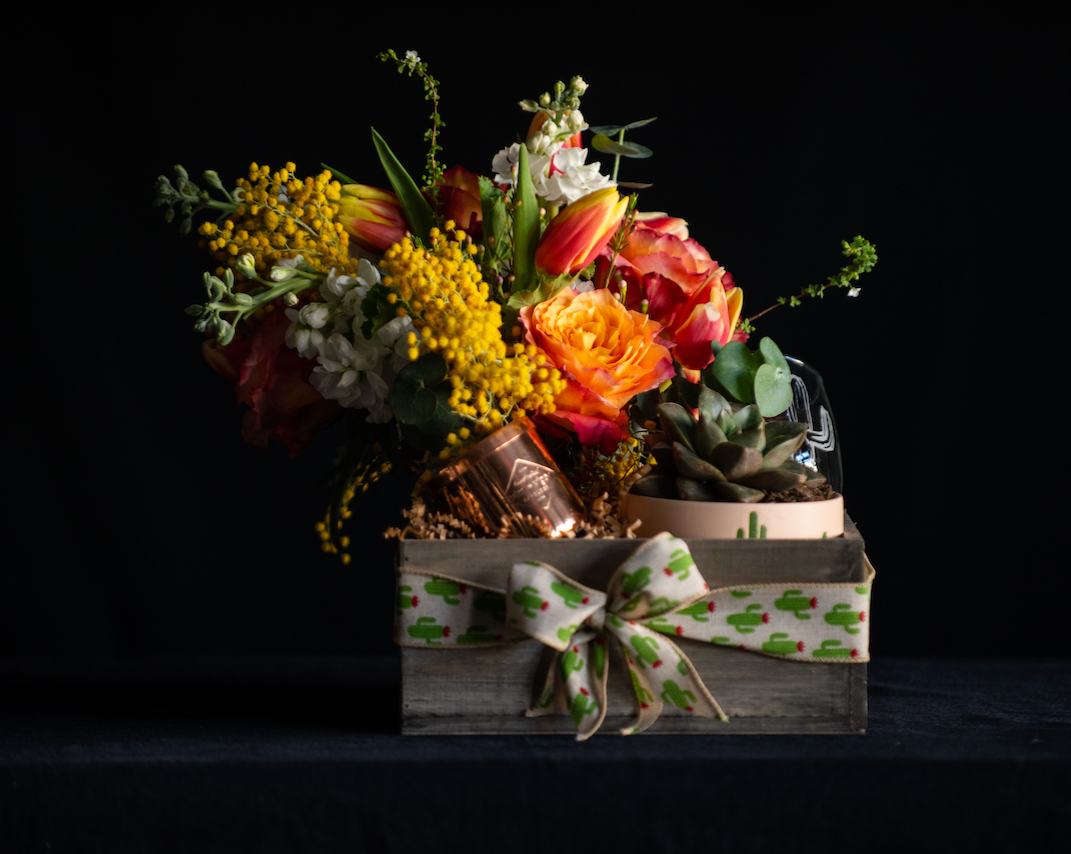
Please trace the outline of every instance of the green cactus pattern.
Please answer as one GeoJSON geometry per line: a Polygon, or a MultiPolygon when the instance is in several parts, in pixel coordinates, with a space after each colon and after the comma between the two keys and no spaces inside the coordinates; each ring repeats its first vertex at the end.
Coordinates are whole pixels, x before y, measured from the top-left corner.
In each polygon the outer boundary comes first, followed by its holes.
{"type": "Polygon", "coordinates": [[[419,604],[419,600],[418,596],[412,595],[406,595],[413,589],[409,586],[400,586],[398,590],[396,603],[397,613],[401,613],[402,610],[415,607],[419,604]]]}
{"type": "Polygon", "coordinates": [[[584,688],[580,688],[580,693],[575,696],[571,704],[570,713],[574,721],[575,725],[579,727],[583,717],[599,709],[596,701],[588,696],[589,692],[584,688]]]}
{"type": "Polygon", "coordinates": [[[643,687],[636,672],[630,668],[628,672],[631,680],[634,691],[642,709],[646,709],[648,705],[653,699],[653,695],[643,687]]]}
{"type": "Polygon", "coordinates": [[[527,585],[519,591],[514,592],[512,599],[514,603],[522,607],[527,617],[532,618],[536,617],[535,610],[546,610],[549,605],[549,603],[538,596],[539,592],[535,587],[527,585]]]}
{"type": "Polygon", "coordinates": [[[784,611],[793,611],[797,619],[806,620],[810,620],[810,614],[801,612],[811,609],[817,608],[817,598],[808,598],[801,595],[802,590],[786,590],[781,598],[775,600],[774,605],[776,609],[784,611]]]}
{"type": "Polygon", "coordinates": [[[731,594],[734,598],[747,598],[752,595],[752,591],[746,590],[735,590],[731,591],[731,594]]]}
{"type": "Polygon", "coordinates": [[[841,646],[841,641],[830,639],[822,642],[820,649],[812,652],[813,658],[826,659],[833,659],[846,658],[855,659],[858,655],[858,650],[845,648],[841,646]]]}
{"type": "Polygon", "coordinates": [[[429,595],[435,595],[442,596],[446,604],[453,605],[459,604],[460,600],[458,596],[465,593],[467,589],[466,585],[433,576],[433,581],[425,583],[424,588],[429,595]]]}
{"type": "MultiPolygon", "coordinates": [[[[753,511],[749,515],[749,528],[747,538],[751,539],[758,538],[767,538],[767,527],[764,525],[758,527],[758,516],[757,512],[753,511]]],[[[737,532],[736,538],[745,538],[744,528],[740,528],[737,532]]]]}
{"type": "Polygon", "coordinates": [[[595,674],[597,679],[602,679],[604,671],[606,659],[606,648],[604,643],[601,638],[597,638],[592,642],[592,647],[594,658],[595,674]]]}
{"type": "Polygon", "coordinates": [[[680,600],[672,600],[665,597],[660,597],[650,602],[650,610],[655,612],[671,610],[680,604],[680,600]]]}
{"type": "Polygon", "coordinates": [[[435,617],[428,616],[418,618],[417,623],[408,627],[406,632],[412,637],[418,639],[424,639],[427,644],[439,644],[439,639],[449,637],[450,627],[437,625],[435,617]]]}
{"type": "Polygon", "coordinates": [[[567,642],[578,629],[580,627],[576,624],[571,624],[567,627],[558,629],[556,633],[559,639],[564,642],[567,642]]]}
{"type": "Polygon", "coordinates": [[[475,599],[473,606],[477,612],[488,613],[495,622],[505,622],[507,610],[505,597],[501,594],[490,591],[483,591],[475,599]]]}
{"type": "Polygon", "coordinates": [[[731,615],[727,618],[727,624],[734,626],[739,633],[751,633],[755,631],[754,627],[769,622],[769,615],[766,613],[755,613],[762,610],[763,605],[760,603],[754,603],[746,607],[745,612],[731,615]]]}
{"type": "Polygon", "coordinates": [[[789,636],[787,633],[778,632],[771,634],[770,639],[762,644],[762,651],[768,653],[782,655],[791,655],[805,651],[803,641],[796,642],[788,640],[789,636]]]}
{"type": "Polygon", "coordinates": [[[669,622],[666,617],[656,617],[645,623],[647,628],[668,635],[675,636],[679,636],[683,634],[683,627],[669,622]]]}
{"type": "Polygon", "coordinates": [[[582,670],[585,663],[579,653],[578,646],[574,646],[561,657],[560,661],[563,679],[567,679],[571,672],[578,672],[582,670]]]}
{"type": "Polygon", "coordinates": [[[715,636],[710,639],[710,643],[721,644],[727,644],[731,643],[731,639],[727,637],[721,636],[715,636]]]}
{"type": "Polygon", "coordinates": [[[859,634],[861,630],[857,628],[852,627],[856,624],[865,621],[865,611],[853,611],[851,605],[846,603],[839,603],[833,606],[833,610],[827,613],[824,618],[827,623],[831,625],[844,627],[845,631],[850,634],[859,634]]]}
{"type": "Polygon", "coordinates": [[[668,565],[663,571],[666,575],[671,575],[678,574],[678,581],[684,581],[689,577],[691,569],[696,566],[694,561],[688,551],[684,549],[677,549],[670,554],[671,559],[668,565]]]}
{"type": "Polygon", "coordinates": [[[562,598],[565,605],[575,609],[580,604],[587,604],[590,599],[581,592],[570,586],[558,581],[551,582],[551,590],[562,598]]]}
{"type": "Polygon", "coordinates": [[[691,691],[683,690],[672,680],[665,680],[663,684],[664,691],[661,695],[662,702],[671,703],[677,707],[692,712],[695,701],[695,696],[691,691]]]}
{"type": "Polygon", "coordinates": [[[685,608],[679,610],[674,613],[684,616],[691,616],[696,622],[708,622],[710,618],[704,615],[715,612],[715,601],[703,601],[701,600],[685,608]]]}
{"type": "Polygon", "coordinates": [[[490,633],[486,627],[477,625],[475,626],[470,626],[467,632],[458,636],[457,641],[458,645],[481,643],[489,643],[503,640],[503,635],[490,633]]]}
{"type": "Polygon", "coordinates": [[[653,669],[659,667],[662,663],[655,651],[659,645],[652,639],[638,635],[633,635],[630,639],[630,644],[635,650],[639,658],[638,662],[641,667],[646,667],[646,664],[650,664],[653,669]]]}
{"type": "Polygon", "coordinates": [[[644,566],[631,573],[623,573],[623,580],[622,595],[631,597],[639,591],[649,583],[652,571],[651,567],[644,566]]]}

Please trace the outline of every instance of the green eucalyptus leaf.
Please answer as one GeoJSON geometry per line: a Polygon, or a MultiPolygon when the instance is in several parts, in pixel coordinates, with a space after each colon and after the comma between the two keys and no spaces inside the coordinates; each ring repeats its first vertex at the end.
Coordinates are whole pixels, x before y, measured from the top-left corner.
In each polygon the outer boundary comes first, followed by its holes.
{"type": "Polygon", "coordinates": [[[437,405],[437,400],[433,390],[425,387],[416,387],[397,381],[388,394],[387,402],[396,418],[403,424],[420,425],[429,420],[435,413],[437,405]]]}
{"type": "Polygon", "coordinates": [[[612,136],[617,134],[623,130],[628,130],[642,127],[655,121],[658,117],[654,117],[649,119],[641,120],[623,125],[610,125],[592,126],[588,128],[593,134],[602,134],[612,136]]]}
{"type": "Polygon", "coordinates": [[[372,132],[373,140],[380,160],[394,191],[402,205],[415,235],[426,243],[430,243],[430,230],[435,224],[435,217],[430,205],[408,173],[394,155],[380,134],[373,127],[372,132]]]}
{"type": "Polygon", "coordinates": [[[617,142],[605,134],[597,133],[592,139],[592,147],[603,153],[639,159],[644,159],[652,156],[652,151],[646,147],[632,142],[617,142]]]}
{"type": "Polygon", "coordinates": [[[782,413],[792,404],[791,369],[777,345],[769,337],[764,337],[760,343],[758,354],[764,363],[756,370],[754,384],[754,396],[764,417],[773,417],[782,413]]]}
{"type": "Polygon", "coordinates": [[[418,387],[435,387],[445,379],[447,372],[447,366],[445,360],[438,353],[431,352],[421,355],[417,360],[408,362],[399,372],[396,382],[418,387]]]}
{"type": "Polygon", "coordinates": [[[712,365],[714,377],[731,398],[744,403],[754,403],[754,377],[762,362],[761,357],[754,354],[741,342],[734,341],[727,344],[721,349],[712,365]]]}

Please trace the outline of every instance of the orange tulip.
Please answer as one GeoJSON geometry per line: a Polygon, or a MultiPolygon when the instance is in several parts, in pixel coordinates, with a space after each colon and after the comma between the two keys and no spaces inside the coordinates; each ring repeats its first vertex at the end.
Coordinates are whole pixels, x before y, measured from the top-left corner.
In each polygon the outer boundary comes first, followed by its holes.
{"type": "Polygon", "coordinates": [[[369,252],[380,253],[404,237],[406,226],[403,209],[395,194],[366,185],[349,184],[343,186],[339,206],[339,221],[356,244],[369,252]]]}
{"type": "Polygon", "coordinates": [[[628,207],[628,199],[620,196],[615,188],[609,187],[586,195],[564,208],[552,221],[544,233],[535,255],[536,268],[542,273],[552,277],[579,272],[593,262],[609,241],[618,227],[628,207]]]}

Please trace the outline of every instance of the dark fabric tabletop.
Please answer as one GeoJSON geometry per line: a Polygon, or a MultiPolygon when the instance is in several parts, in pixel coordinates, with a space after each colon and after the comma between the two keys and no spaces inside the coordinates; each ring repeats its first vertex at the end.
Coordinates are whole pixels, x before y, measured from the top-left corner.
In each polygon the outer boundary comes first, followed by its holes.
{"type": "Polygon", "coordinates": [[[397,655],[340,658],[150,659],[13,659],[0,662],[0,840],[3,851],[548,851],[617,847],[620,851],[809,851],[814,850],[1015,851],[1063,840],[1071,814],[1071,661],[884,659],[869,664],[870,717],[865,736],[666,736],[598,737],[580,745],[568,737],[403,737],[398,734],[399,666],[397,655]]]}

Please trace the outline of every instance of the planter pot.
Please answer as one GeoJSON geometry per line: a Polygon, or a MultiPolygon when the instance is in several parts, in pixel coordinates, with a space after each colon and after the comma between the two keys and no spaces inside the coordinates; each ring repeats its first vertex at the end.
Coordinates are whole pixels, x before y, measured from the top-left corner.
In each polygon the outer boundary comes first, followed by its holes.
{"type": "Polygon", "coordinates": [[[650,537],[664,530],[683,538],[732,539],[820,539],[844,536],[844,504],[841,494],[825,501],[786,503],[761,503],[757,504],[691,501],[649,497],[629,494],[623,497],[623,512],[631,520],[640,519],[642,523],[635,533],[639,537],[650,537]]]}

